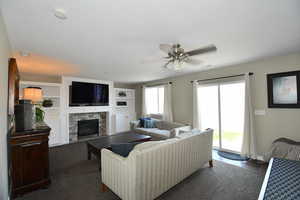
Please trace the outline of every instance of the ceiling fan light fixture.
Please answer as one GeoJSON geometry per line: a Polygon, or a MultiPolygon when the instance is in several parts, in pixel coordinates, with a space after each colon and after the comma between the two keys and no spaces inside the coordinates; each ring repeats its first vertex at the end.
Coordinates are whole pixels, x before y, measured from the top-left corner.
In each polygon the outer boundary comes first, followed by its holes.
{"type": "Polygon", "coordinates": [[[54,9],[54,16],[57,18],[61,20],[66,20],[67,18],[66,11],[64,9],[58,8],[56,9],[54,9]]]}
{"type": "Polygon", "coordinates": [[[182,60],[174,60],[173,62],[166,66],[168,69],[175,70],[175,71],[180,70],[183,68],[182,64],[184,64],[180,61],[182,60]]]}

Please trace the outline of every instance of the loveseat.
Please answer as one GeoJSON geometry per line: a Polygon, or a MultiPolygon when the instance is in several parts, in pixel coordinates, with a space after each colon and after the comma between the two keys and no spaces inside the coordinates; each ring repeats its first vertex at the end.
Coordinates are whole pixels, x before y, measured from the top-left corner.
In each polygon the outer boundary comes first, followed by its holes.
{"type": "Polygon", "coordinates": [[[201,168],[208,162],[212,168],[212,142],[213,130],[209,128],[208,130],[196,133],[188,132],[179,135],[174,138],[160,141],[151,141],[136,145],[127,157],[123,157],[107,149],[102,149],[101,153],[102,179],[102,187],[104,191],[107,187],[124,200],[152,200],[171,188],[196,171],[201,168]]]}
{"type": "Polygon", "coordinates": [[[141,126],[141,120],[131,121],[130,124],[130,128],[137,133],[143,134],[144,135],[148,135],[152,137],[152,140],[162,140],[176,137],[179,134],[180,130],[183,131],[187,131],[191,130],[191,126],[186,125],[179,123],[174,122],[170,122],[162,120],[155,119],[151,119],[154,120],[154,127],[150,128],[146,128],[141,126]]]}

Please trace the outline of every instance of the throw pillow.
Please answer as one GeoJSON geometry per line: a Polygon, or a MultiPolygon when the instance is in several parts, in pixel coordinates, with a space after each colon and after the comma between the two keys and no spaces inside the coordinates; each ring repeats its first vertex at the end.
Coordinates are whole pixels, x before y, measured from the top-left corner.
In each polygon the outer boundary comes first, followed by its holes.
{"type": "Polygon", "coordinates": [[[141,144],[138,142],[134,143],[121,143],[111,144],[111,151],[123,157],[127,157],[129,154],[137,144],[141,144]]]}
{"type": "Polygon", "coordinates": [[[144,125],[145,120],[150,120],[152,118],[146,117],[138,119],[140,120],[141,127],[142,127],[143,129],[144,125]]]}
{"type": "Polygon", "coordinates": [[[155,121],[151,119],[148,119],[144,120],[144,128],[155,128],[155,121]]]}

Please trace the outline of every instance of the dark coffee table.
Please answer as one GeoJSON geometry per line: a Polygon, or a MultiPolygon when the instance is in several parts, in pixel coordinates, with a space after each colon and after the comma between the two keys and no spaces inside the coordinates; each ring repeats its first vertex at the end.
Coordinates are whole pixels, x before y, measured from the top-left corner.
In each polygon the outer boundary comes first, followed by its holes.
{"type": "Polygon", "coordinates": [[[129,132],[124,132],[109,136],[103,136],[97,139],[91,140],[86,142],[87,146],[88,156],[88,160],[91,160],[91,154],[93,154],[98,158],[99,162],[99,168],[101,171],[101,152],[102,148],[110,148],[111,144],[120,143],[142,142],[150,141],[152,139],[151,136],[144,135],[136,133],[133,131],[127,131],[129,132]]]}

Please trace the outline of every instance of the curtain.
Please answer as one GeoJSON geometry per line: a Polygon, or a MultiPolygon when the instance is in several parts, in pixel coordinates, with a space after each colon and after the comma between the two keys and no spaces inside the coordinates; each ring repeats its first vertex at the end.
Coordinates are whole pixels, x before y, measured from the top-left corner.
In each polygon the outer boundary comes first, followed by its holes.
{"type": "Polygon", "coordinates": [[[249,157],[253,159],[257,159],[256,144],[256,140],[254,128],[253,105],[252,107],[251,93],[250,80],[249,73],[248,73],[246,74],[245,75],[245,104],[244,123],[244,131],[243,140],[242,144],[241,155],[249,157]]]}
{"type": "Polygon", "coordinates": [[[142,86],[142,117],[146,117],[147,113],[146,106],[146,96],[145,98],[146,93],[146,91],[145,93],[146,87],[144,86],[142,86]]]}
{"type": "Polygon", "coordinates": [[[193,128],[197,129],[201,129],[200,122],[199,114],[200,114],[199,110],[198,99],[198,86],[199,86],[196,80],[195,82],[194,80],[193,85],[193,128]]]}
{"type": "Polygon", "coordinates": [[[164,98],[163,115],[163,120],[171,122],[173,122],[173,118],[172,105],[172,99],[171,94],[172,96],[171,89],[172,91],[172,86],[169,82],[168,84],[164,86],[164,98]]]}

